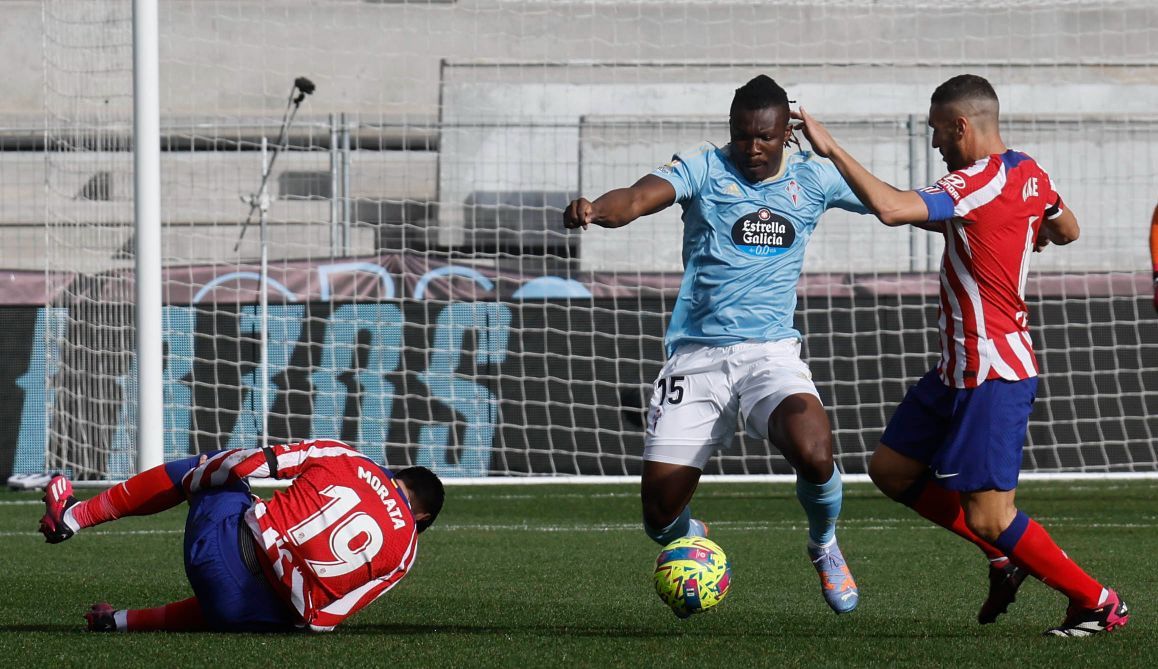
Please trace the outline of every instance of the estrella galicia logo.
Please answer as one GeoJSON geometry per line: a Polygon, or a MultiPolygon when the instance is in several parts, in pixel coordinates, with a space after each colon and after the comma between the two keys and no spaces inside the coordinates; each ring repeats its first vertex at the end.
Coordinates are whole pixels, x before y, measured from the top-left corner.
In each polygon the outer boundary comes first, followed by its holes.
{"type": "Polygon", "coordinates": [[[749,255],[760,256],[774,256],[786,253],[795,241],[795,229],[790,221],[766,208],[761,208],[756,212],[745,215],[733,224],[732,233],[732,240],[740,250],[749,255]]]}

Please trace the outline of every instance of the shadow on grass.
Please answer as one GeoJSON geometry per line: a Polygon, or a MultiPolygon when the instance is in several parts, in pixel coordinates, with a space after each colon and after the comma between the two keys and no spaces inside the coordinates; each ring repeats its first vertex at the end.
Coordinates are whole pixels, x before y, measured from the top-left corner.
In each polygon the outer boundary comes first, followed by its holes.
{"type": "Polygon", "coordinates": [[[407,636],[444,635],[524,637],[569,638],[649,638],[664,639],[676,636],[701,636],[719,638],[765,637],[779,639],[797,638],[832,639],[846,639],[857,637],[879,639],[965,639],[979,637],[976,629],[968,628],[938,630],[912,628],[909,632],[897,631],[866,630],[862,633],[846,629],[842,626],[822,629],[807,627],[793,629],[771,628],[766,630],[738,629],[722,629],[717,626],[694,626],[695,622],[675,627],[662,622],[650,627],[551,625],[494,625],[393,623],[358,625],[340,628],[342,635],[390,635],[407,636]]]}
{"type": "MultiPolygon", "coordinates": [[[[697,625],[693,622],[670,624],[665,621],[650,627],[560,625],[498,625],[390,623],[342,626],[337,630],[340,635],[434,636],[447,635],[497,637],[540,637],[553,639],[574,638],[666,639],[675,636],[701,636],[719,638],[765,637],[779,639],[850,639],[854,638],[893,639],[960,639],[981,637],[975,628],[933,630],[910,626],[911,631],[851,630],[842,625],[828,628],[801,627],[793,628],[771,628],[764,630],[720,628],[716,626],[697,625]]],[[[9,633],[89,634],[82,626],[67,624],[20,624],[16,625],[0,625],[0,638],[9,633]]],[[[197,632],[156,632],[163,635],[267,638],[274,636],[307,638],[314,635],[301,630],[297,631],[261,633],[243,632],[236,633],[203,631],[197,632]]],[[[147,636],[155,633],[145,632],[139,636],[147,636]]]]}

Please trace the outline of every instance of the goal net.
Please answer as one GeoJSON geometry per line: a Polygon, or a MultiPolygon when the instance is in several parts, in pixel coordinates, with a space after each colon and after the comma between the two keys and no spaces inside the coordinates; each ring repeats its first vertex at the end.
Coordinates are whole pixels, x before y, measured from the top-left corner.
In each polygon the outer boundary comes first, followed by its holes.
{"type": "MultiPolygon", "coordinates": [[[[394,467],[421,463],[448,477],[632,476],[641,470],[644,410],[663,359],[662,337],[682,276],[678,206],[615,230],[564,231],[560,213],[570,199],[629,185],[685,147],[728,140],[727,116],[733,90],[760,72],[774,77],[795,101],[822,119],[871,171],[901,188],[920,188],[944,173],[925,126],[929,95],[942,80],[965,71],[987,76],[1001,96],[1005,140],[1041,161],[1084,226],[1079,242],[1034,256],[1026,295],[1043,376],[1028,435],[1024,472],[1063,473],[1158,473],[1158,323],[1152,310],[1146,233],[1158,181],[1158,8],[1146,0],[907,1],[491,0],[162,0],[159,5],[164,322],[133,322],[132,63],[131,2],[46,0],[34,15],[15,14],[39,40],[44,68],[42,107],[20,108],[7,127],[0,162],[2,232],[0,265],[39,291],[21,314],[32,350],[16,381],[24,396],[13,472],[68,470],[78,479],[120,479],[134,472],[137,439],[134,340],[138,328],[163,329],[165,459],[217,449],[312,438],[340,438],[394,467]],[[262,180],[263,139],[275,158],[264,235],[248,203],[262,180]],[[316,84],[277,146],[295,78],[305,76],[316,84]],[[267,308],[259,306],[262,240],[268,259],[267,308]]],[[[941,239],[924,231],[888,228],[868,217],[830,211],[811,238],[796,314],[806,357],[832,420],[837,463],[847,473],[862,473],[893,406],[937,358],[936,311],[941,239]]],[[[708,465],[707,474],[786,474],[792,471],[773,446],[740,435],[708,465]]]]}

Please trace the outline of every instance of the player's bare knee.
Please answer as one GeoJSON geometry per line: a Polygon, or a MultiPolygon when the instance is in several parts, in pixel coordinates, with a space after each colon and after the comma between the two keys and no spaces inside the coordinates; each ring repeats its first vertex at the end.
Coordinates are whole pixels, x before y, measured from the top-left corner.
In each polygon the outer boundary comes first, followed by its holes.
{"type": "Polygon", "coordinates": [[[832,476],[834,469],[834,464],[830,439],[822,438],[808,442],[798,450],[797,474],[809,482],[820,484],[827,482],[832,476]]]}
{"type": "Polygon", "coordinates": [[[642,499],[642,506],[644,522],[651,528],[660,529],[669,526],[681,513],[684,505],[675,503],[660,496],[650,496],[645,494],[642,499]]]}
{"type": "Polygon", "coordinates": [[[897,499],[907,486],[896,478],[895,472],[889,467],[885,458],[878,457],[877,451],[869,461],[868,471],[869,477],[879,490],[887,496],[893,499],[897,499]]]}
{"type": "Polygon", "coordinates": [[[973,533],[989,542],[995,541],[1001,534],[1008,524],[1002,516],[985,511],[970,510],[966,507],[965,520],[966,524],[973,533]]]}
{"type": "Polygon", "coordinates": [[[928,472],[927,466],[918,461],[898,453],[881,442],[874,451],[867,466],[870,478],[880,491],[892,499],[899,501],[914,491],[916,486],[928,472]]]}
{"type": "Polygon", "coordinates": [[[649,485],[646,479],[641,489],[641,503],[644,522],[649,526],[655,528],[662,528],[668,525],[675,517],[679,513],[679,509],[674,509],[675,505],[665,501],[664,489],[656,484],[649,485]]]}

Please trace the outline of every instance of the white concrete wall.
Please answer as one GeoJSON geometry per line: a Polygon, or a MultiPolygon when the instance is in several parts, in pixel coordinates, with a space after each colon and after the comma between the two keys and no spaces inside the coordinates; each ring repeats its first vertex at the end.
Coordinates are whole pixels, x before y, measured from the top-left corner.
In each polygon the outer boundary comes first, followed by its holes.
{"type": "MultiPolygon", "coordinates": [[[[589,196],[648,170],[673,151],[700,138],[645,133],[580,164],[579,117],[724,118],[732,89],[757,72],[771,73],[809,110],[831,119],[883,118],[896,122],[924,112],[933,85],[963,70],[986,75],[996,84],[1010,119],[1082,115],[1078,125],[1009,136],[1010,143],[1037,155],[1053,172],[1087,227],[1080,252],[1049,255],[1039,266],[1095,269],[1146,264],[1143,236],[1158,176],[1154,126],[1139,122],[1158,113],[1158,4],[1148,0],[1070,0],[945,2],[893,0],[718,2],[699,0],[368,2],[360,0],[161,0],[161,103],[164,122],[186,121],[210,134],[215,125],[258,122],[275,135],[294,76],[309,76],[319,88],[301,107],[300,123],[322,123],[328,114],[342,112],[420,134],[442,122],[440,155],[355,156],[356,195],[439,202],[440,241],[455,244],[464,238],[462,202],[473,190],[577,190],[589,196]]],[[[0,54],[7,69],[0,81],[0,129],[128,123],[131,98],[128,3],[120,0],[0,0],[0,54]]],[[[46,242],[33,242],[46,211],[58,221],[90,219],[107,224],[109,246],[119,245],[129,210],[121,204],[76,200],[77,189],[104,160],[116,164],[115,186],[126,183],[125,156],[58,154],[47,165],[39,154],[0,153],[0,266],[32,264],[46,242]]],[[[237,217],[238,195],[254,188],[255,154],[164,157],[165,218],[175,224],[224,226],[237,217]]],[[[883,270],[929,262],[892,253],[895,235],[834,214],[814,241],[810,269],[871,267],[883,270]]],[[[586,235],[583,254],[585,267],[674,268],[671,217],[641,222],[622,234],[650,241],[655,254],[641,265],[613,236],[586,235]]],[[[892,131],[851,140],[882,173],[908,186],[908,146],[892,131]]],[[[290,225],[325,223],[324,203],[277,203],[274,213],[290,225]]],[[[287,249],[308,247],[317,240],[305,233],[287,249]]],[[[325,157],[286,159],[279,170],[325,157]]]]}
{"type": "MultiPolygon", "coordinates": [[[[591,199],[612,188],[628,185],[681,150],[707,140],[727,142],[726,113],[736,84],[706,77],[707,81],[634,85],[611,83],[566,84],[463,80],[449,82],[443,95],[445,124],[440,161],[443,239],[453,244],[463,224],[459,206],[471,190],[528,190],[579,191],[591,199]],[[596,118],[612,109],[620,125],[609,135],[596,118]],[[588,136],[581,142],[578,118],[586,117],[588,136]]],[[[1106,83],[1083,68],[1074,68],[1072,83],[1042,82],[1054,74],[1045,66],[1021,73],[1020,81],[997,85],[1007,119],[1005,137],[1010,146],[1030,153],[1049,169],[1067,202],[1086,224],[1080,246],[1040,255],[1033,266],[1046,270],[1111,270],[1130,264],[1145,268],[1149,250],[1143,242],[1158,179],[1158,83],[1106,83]]],[[[939,79],[914,83],[862,82],[836,85],[810,80],[823,74],[823,68],[809,68],[782,79],[791,96],[821,118],[852,125],[838,135],[871,170],[901,188],[920,188],[945,172],[924,136],[915,137],[916,164],[910,169],[910,137],[905,125],[912,114],[923,124],[929,96],[939,79]]],[[[870,219],[832,211],[813,237],[807,268],[812,271],[902,271],[934,268],[939,260],[939,241],[930,254],[925,233],[887,230],[870,219]]],[[[680,269],[678,207],[614,231],[590,230],[582,238],[583,267],[596,270],[680,269]]],[[[605,79],[628,79],[635,75],[603,68],[605,79]]],[[[861,77],[875,74],[867,67],[861,77]]]]}

